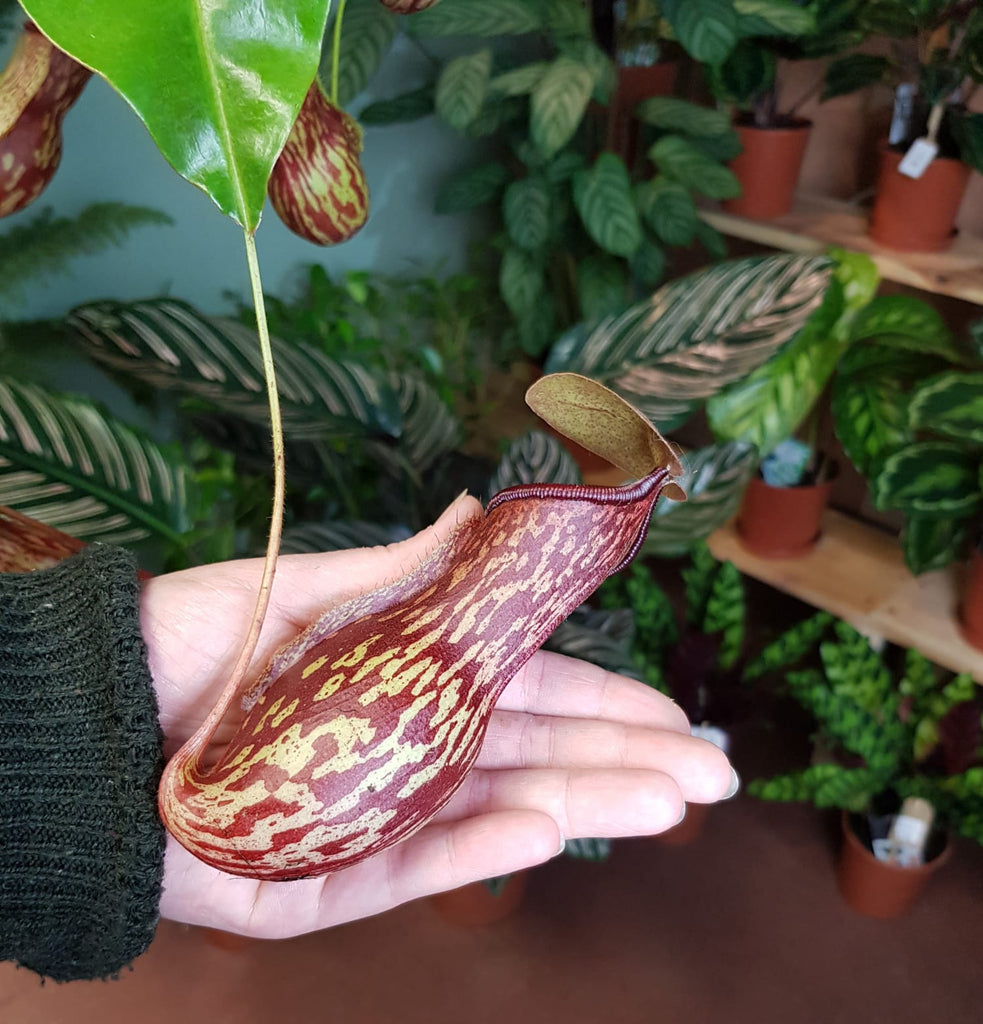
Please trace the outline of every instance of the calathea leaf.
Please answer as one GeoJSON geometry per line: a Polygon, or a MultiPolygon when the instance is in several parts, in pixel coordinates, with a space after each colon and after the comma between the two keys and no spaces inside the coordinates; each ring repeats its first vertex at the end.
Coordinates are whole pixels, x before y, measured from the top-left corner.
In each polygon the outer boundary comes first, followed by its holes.
{"type": "Polygon", "coordinates": [[[494,76],[489,83],[489,91],[505,96],[520,96],[529,94],[539,84],[551,65],[543,60],[518,67],[494,76]]]}
{"type": "MultiPolygon", "coordinates": [[[[344,108],[365,89],[389,52],[398,31],[398,17],[376,0],[349,0],[344,12],[339,53],[337,103],[344,108]]],[[[322,82],[327,86],[331,80],[332,47],[325,47],[320,72],[322,82]]]]}
{"type": "Polygon", "coordinates": [[[290,526],[284,531],[281,548],[284,554],[312,553],[345,550],[353,548],[382,546],[394,543],[407,538],[411,532],[405,527],[396,525],[385,525],[369,522],[353,520],[327,523],[306,523],[290,526]]]}
{"type": "Polygon", "coordinates": [[[716,200],[734,198],[741,194],[741,186],[732,171],[709,158],[702,150],[679,135],[666,135],[651,146],[647,154],[653,163],[663,172],[687,187],[716,200]]]}
{"type": "Polygon", "coordinates": [[[911,444],[898,451],[888,454],[879,464],[878,470],[870,482],[872,496],[876,506],[882,509],[896,509],[917,514],[939,516],[964,516],[983,509],[983,494],[980,489],[980,460],[978,455],[966,450],[964,446],[949,442],[924,441],[911,444]]]}
{"type": "Polygon", "coordinates": [[[573,185],[574,202],[582,222],[588,233],[605,251],[614,255],[630,258],[641,244],[642,236],[641,226],[633,200],[628,172],[621,158],[612,153],[606,152],[600,155],[590,169],[577,172],[573,185]]]}
{"type": "Polygon", "coordinates": [[[698,217],[695,205],[688,189],[680,183],[660,175],[649,181],[637,184],[634,191],[637,207],[647,223],[663,243],[674,246],[687,246],[692,240],[696,229],[698,217]]]}
{"type": "Polygon", "coordinates": [[[685,502],[661,501],[653,516],[652,525],[643,548],[643,554],[659,557],[680,557],[698,541],[703,540],[730,519],[737,511],[744,491],[757,466],[757,452],[753,445],[737,441],[710,446],[684,454],[682,461],[684,473],[679,482],[688,495],[685,502]]]}
{"type": "Polygon", "coordinates": [[[504,164],[493,161],[468,169],[446,180],[439,188],[435,202],[435,211],[442,214],[462,212],[495,202],[502,193],[510,177],[508,169],[504,164]]]}
{"type": "Polygon", "coordinates": [[[293,125],[318,66],[329,0],[252,0],[247,18],[239,4],[204,3],[199,0],[170,0],[165,5],[149,0],[90,0],[83,5],[70,0],[28,0],[23,6],[45,35],[82,64],[99,72],[127,101],[145,124],[161,152],[180,174],[204,190],[222,210],[252,232],[259,224],[270,173],[293,125]]]}
{"type": "Polygon", "coordinates": [[[823,101],[839,96],[848,94],[884,81],[891,69],[891,65],[887,58],[869,54],[851,54],[833,61],[828,65],[822,97],[823,101]]]}
{"type": "Polygon", "coordinates": [[[621,261],[611,256],[596,255],[581,260],[577,267],[578,285],[578,294],[583,317],[589,321],[622,309],[626,301],[627,285],[625,266],[621,261]]]}
{"type": "Polygon", "coordinates": [[[662,428],[735,380],[742,380],[791,339],[796,336],[820,304],[832,278],[833,263],[825,256],[782,255],[750,258],[718,264],[667,283],[650,298],[589,328],[582,324],[565,335],[554,345],[547,362],[547,372],[572,371],[608,383],[662,428]]]}
{"type": "Polygon", "coordinates": [[[731,128],[730,116],[726,111],[704,107],[688,101],[671,97],[656,96],[644,100],[636,107],[635,114],[641,122],[665,130],[700,137],[710,137],[730,134],[731,128]]]}
{"type": "Polygon", "coordinates": [[[658,285],[665,275],[666,265],[666,255],[664,250],[649,237],[643,236],[642,241],[631,259],[630,264],[632,275],[635,281],[641,288],[650,289],[658,285]]]}
{"type": "Polygon", "coordinates": [[[186,511],[193,500],[185,458],[177,448],[158,445],[138,431],[114,419],[89,400],[59,394],[6,378],[0,378],[0,503],[82,539],[126,544],[155,534],[176,543],[191,526],[186,511]]]}
{"type": "Polygon", "coordinates": [[[683,47],[695,60],[710,64],[718,64],[726,58],[738,40],[738,17],[731,0],[662,0],[662,13],[669,22],[677,39],[683,47]]]}
{"type": "Polygon", "coordinates": [[[924,355],[933,354],[953,362],[962,362],[965,358],[940,314],[930,305],[912,296],[901,295],[875,297],[857,313],[851,324],[850,331],[851,340],[875,340],[894,349],[903,349],[924,355]]]}
{"type": "Polygon", "coordinates": [[[961,558],[967,549],[976,524],[976,513],[962,517],[954,517],[947,515],[923,515],[909,514],[906,518],[901,537],[905,563],[914,575],[945,568],[961,558]]]}
{"type": "Polygon", "coordinates": [[[906,414],[907,397],[900,383],[890,377],[870,378],[843,373],[841,368],[832,381],[831,402],[836,435],[848,457],[861,474],[867,475],[880,457],[903,444],[909,435],[906,414]]]}
{"type": "Polygon", "coordinates": [[[438,458],[456,447],[462,436],[461,424],[440,398],[434,389],[420,376],[403,373],[392,378],[391,385],[397,395],[400,404],[402,425],[401,446],[411,466],[420,472],[428,469],[438,458]]]}
{"type": "Polygon", "coordinates": [[[476,53],[455,58],[446,65],[438,79],[435,94],[435,107],[438,114],[446,123],[459,132],[465,131],[481,111],[489,85],[492,59],[491,50],[485,49],[476,53]]]}
{"type": "Polygon", "coordinates": [[[592,99],[605,106],[609,104],[617,84],[617,70],[614,62],[592,39],[582,38],[567,39],[559,40],[560,52],[585,68],[591,75],[593,82],[592,99]]]}
{"type": "Polygon", "coordinates": [[[968,441],[978,444],[983,443],[983,373],[948,371],[924,381],[912,391],[908,404],[908,419],[912,428],[930,431],[947,438],[968,441]]]}
{"type": "Polygon", "coordinates": [[[428,85],[386,100],[381,100],[364,107],[358,115],[359,122],[364,126],[376,126],[415,121],[434,113],[434,85],[428,85]]]}
{"type": "Polygon", "coordinates": [[[553,191],[546,178],[540,175],[531,175],[510,184],[504,193],[503,210],[505,224],[510,238],[519,248],[534,251],[545,245],[549,237],[551,229],[553,191]]]}
{"type": "Polygon", "coordinates": [[[541,297],[544,289],[543,269],[541,262],[529,253],[515,246],[508,246],[504,251],[499,274],[499,286],[504,301],[512,314],[518,318],[522,317],[534,308],[541,297]]]}
{"type": "Polygon", "coordinates": [[[541,7],[523,0],[483,0],[479,3],[469,0],[441,0],[436,5],[413,15],[409,22],[409,29],[413,34],[421,36],[475,36],[486,37],[504,35],[515,35],[538,31],[545,27],[541,7]]]}
{"type": "Polygon", "coordinates": [[[816,30],[816,15],[809,8],[787,0],[734,0],[734,8],[738,15],[738,27],[741,34],[747,36],[806,35],[816,30]]]}
{"type": "MultiPolygon", "coordinates": [[[[188,304],[167,298],[126,304],[108,301],[79,306],[66,318],[67,329],[92,358],[115,370],[161,389],[176,390],[208,400],[218,408],[265,425],[269,418],[256,332],[232,320],[204,317],[188,304]]],[[[272,340],[286,434],[295,439],[314,439],[343,434],[398,434],[401,422],[395,396],[384,383],[358,363],[333,360],[314,347],[272,340]]]]}
{"type": "Polygon", "coordinates": [[[512,441],[500,460],[488,486],[489,496],[507,487],[542,482],[572,484],[581,483],[580,473],[573,458],[557,439],[542,431],[534,430],[526,433],[512,441]]]}
{"type": "Polygon", "coordinates": [[[580,124],[594,88],[594,80],[590,71],[572,58],[560,55],[532,90],[530,112],[530,136],[544,157],[551,158],[572,139],[580,124]]]}

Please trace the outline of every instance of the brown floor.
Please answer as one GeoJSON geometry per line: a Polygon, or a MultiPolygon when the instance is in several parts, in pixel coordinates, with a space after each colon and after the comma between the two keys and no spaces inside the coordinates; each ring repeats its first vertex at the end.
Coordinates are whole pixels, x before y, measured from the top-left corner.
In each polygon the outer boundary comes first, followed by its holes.
{"type": "Polygon", "coordinates": [[[570,1024],[967,1024],[983,1021],[983,848],[962,841],[909,917],[884,923],[857,916],[842,903],[835,888],[829,822],[811,808],[769,805],[741,798],[712,811],[701,837],[689,846],[670,846],[651,840],[621,841],[606,866],[561,859],[534,871],[522,910],[506,922],[479,930],[447,925],[426,901],[324,933],[278,943],[253,943],[235,951],[215,947],[197,930],[164,923],[150,952],[119,982],[40,986],[34,975],[0,964],[0,1020],[5,1024],[154,1024],[167,1022],[257,1024],[330,1021],[334,1024],[489,1024],[561,1021],[570,1024]]]}

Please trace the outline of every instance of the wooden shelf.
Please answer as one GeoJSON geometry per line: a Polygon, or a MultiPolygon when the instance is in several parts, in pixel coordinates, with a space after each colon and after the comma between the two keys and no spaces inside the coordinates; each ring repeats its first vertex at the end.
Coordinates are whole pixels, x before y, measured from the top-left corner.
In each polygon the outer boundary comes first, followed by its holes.
{"type": "Polygon", "coordinates": [[[983,682],[983,652],[965,643],[956,625],[960,574],[956,569],[913,576],[905,566],[899,543],[887,534],[833,510],[827,510],[821,539],[809,554],[795,559],[763,560],[744,549],[733,522],[713,533],[708,542],[716,558],[731,561],[744,573],[819,608],[823,608],[843,619],[868,636],[882,638],[902,646],[915,648],[932,661],[955,672],[969,672],[977,682],[983,682]]]}
{"type": "Polygon", "coordinates": [[[701,210],[701,217],[719,232],[781,250],[800,252],[822,251],[832,244],[871,255],[884,278],[930,292],[949,296],[983,305],[983,239],[959,234],[948,251],[940,253],[903,253],[879,247],[867,237],[867,212],[856,205],[828,198],[799,195],[792,211],[787,215],[771,221],[755,221],[712,209],[701,210]]]}

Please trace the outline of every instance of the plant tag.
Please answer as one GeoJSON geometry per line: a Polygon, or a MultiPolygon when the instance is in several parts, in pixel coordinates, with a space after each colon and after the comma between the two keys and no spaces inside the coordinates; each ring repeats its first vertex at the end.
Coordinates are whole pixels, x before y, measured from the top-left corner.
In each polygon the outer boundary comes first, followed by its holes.
{"type": "Polygon", "coordinates": [[[923,137],[915,140],[898,166],[899,172],[913,179],[919,179],[924,173],[938,154],[938,146],[927,138],[923,137]]]}
{"type": "Polygon", "coordinates": [[[725,753],[729,751],[730,738],[728,733],[724,730],[718,727],[704,723],[699,724],[695,724],[691,726],[691,735],[705,740],[715,745],[725,753]]]}

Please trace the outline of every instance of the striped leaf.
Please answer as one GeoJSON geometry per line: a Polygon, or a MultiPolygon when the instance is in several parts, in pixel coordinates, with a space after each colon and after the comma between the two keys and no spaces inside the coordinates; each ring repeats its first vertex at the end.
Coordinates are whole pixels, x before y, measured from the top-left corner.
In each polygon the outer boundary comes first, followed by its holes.
{"type": "Polygon", "coordinates": [[[911,428],[929,430],[944,437],[978,444],[983,443],[983,373],[949,371],[926,380],[912,392],[908,405],[908,416],[911,428]]]}
{"type": "Polygon", "coordinates": [[[404,526],[386,525],[362,521],[343,521],[327,523],[307,523],[291,526],[284,531],[281,550],[285,554],[297,554],[336,551],[362,547],[384,546],[407,538],[411,532],[404,526]]]}
{"type": "Polygon", "coordinates": [[[478,52],[453,59],[444,67],[437,81],[435,96],[435,107],[438,114],[449,126],[459,132],[464,132],[475,120],[481,111],[489,86],[492,59],[491,50],[485,49],[478,52]]]}
{"type": "Polygon", "coordinates": [[[610,256],[596,255],[581,260],[577,267],[578,295],[582,317],[587,320],[594,320],[624,308],[627,296],[627,284],[625,267],[622,261],[610,256]]]}
{"type": "Polygon", "coordinates": [[[505,223],[510,239],[522,249],[537,250],[547,243],[551,229],[552,207],[552,188],[542,175],[532,175],[514,182],[506,189],[503,201],[503,211],[505,223]]]}
{"type": "Polygon", "coordinates": [[[612,850],[612,840],[605,838],[589,838],[585,839],[575,839],[567,840],[564,849],[564,853],[572,858],[594,862],[603,862],[609,858],[612,850]]]}
{"type": "Polygon", "coordinates": [[[154,535],[176,542],[191,525],[188,516],[190,484],[183,456],[175,449],[158,445],[143,434],[114,419],[88,400],[55,393],[7,378],[0,378],[0,503],[79,538],[125,544],[154,535]]]}
{"type": "Polygon", "coordinates": [[[855,341],[873,339],[896,350],[904,349],[924,354],[934,354],[951,361],[960,362],[965,358],[939,313],[927,303],[912,296],[902,295],[876,296],[856,316],[851,325],[851,339],[855,341]]]}
{"type": "Polygon", "coordinates": [[[741,193],[741,186],[733,172],[710,158],[698,147],[678,135],[667,135],[660,139],[649,148],[648,155],[658,169],[687,187],[710,198],[719,199],[737,198],[741,193]]]}
{"type": "Polygon", "coordinates": [[[413,35],[438,37],[455,36],[476,36],[485,37],[522,34],[542,30],[545,26],[539,5],[522,0],[483,0],[477,3],[472,0],[441,0],[437,5],[414,14],[409,21],[409,29],[413,35]]]}
{"type": "Polygon", "coordinates": [[[782,440],[792,435],[809,414],[834,372],[848,342],[850,321],[855,312],[870,300],[877,285],[877,274],[867,274],[869,258],[857,255],[838,267],[820,307],[808,320],[799,334],[771,358],[742,381],[736,382],[708,401],[706,412],[715,436],[724,439],[740,438],[754,442],[764,455],[782,440]]]}
{"type": "Polygon", "coordinates": [[[956,443],[928,441],[911,444],[887,456],[870,482],[872,496],[877,509],[895,509],[918,514],[938,516],[962,516],[979,511],[983,506],[983,494],[980,489],[980,457],[956,443]]]}
{"type": "MultiPolygon", "coordinates": [[[[390,50],[398,30],[398,17],[376,0],[350,0],[345,10],[339,55],[337,103],[344,107],[362,93],[390,50]]],[[[332,47],[324,47],[319,75],[325,84],[331,81],[330,67],[332,47]]]]}
{"type": "Polygon", "coordinates": [[[783,255],[727,261],[670,282],[648,299],[588,329],[583,324],[564,335],[552,349],[546,365],[547,372],[572,371],[597,379],[618,391],[663,429],[725,386],[750,374],[799,332],[820,304],[832,278],[833,264],[826,256],[783,255]]]}
{"type": "Polygon", "coordinates": [[[449,214],[467,211],[497,201],[510,177],[508,169],[504,164],[492,161],[469,169],[446,180],[439,188],[435,202],[435,212],[442,214],[449,214]]]}
{"type": "Polygon", "coordinates": [[[634,618],[631,609],[597,610],[582,606],[560,624],[544,645],[544,649],[590,662],[611,671],[637,678],[637,670],[632,656],[631,642],[634,632],[634,618]]]}
{"type": "Polygon", "coordinates": [[[670,97],[657,96],[646,99],[635,108],[635,114],[642,122],[667,131],[679,132],[696,137],[710,137],[729,134],[731,130],[730,114],[726,111],[708,108],[688,101],[670,97]]]}
{"type": "Polygon", "coordinates": [[[551,158],[572,139],[581,122],[594,87],[594,79],[589,69],[571,58],[561,54],[553,63],[535,87],[531,95],[530,118],[530,136],[544,158],[551,158]]]}
{"type": "Polygon", "coordinates": [[[579,37],[590,38],[592,33],[591,16],[587,5],[581,0],[543,0],[545,19],[553,35],[560,37],[579,37]]]}
{"type": "Polygon", "coordinates": [[[559,41],[560,50],[562,54],[572,59],[590,73],[593,83],[591,99],[607,107],[618,84],[618,75],[616,66],[611,57],[592,40],[587,38],[566,38],[559,41]]]}
{"type": "Polygon", "coordinates": [[[682,184],[660,175],[649,181],[640,183],[634,189],[636,205],[642,216],[661,241],[667,245],[678,246],[689,245],[694,236],[698,220],[695,204],[689,190],[682,184]]]}
{"type": "Polygon", "coordinates": [[[642,230],[633,199],[629,175],[622,159],[613,153],[605,152],[600,155],[591,168],[577,172],[573,180],[574,202],[583,224],[588,233],[601,248],[612,255],[630,258],[642,242],[642,230]]]}
{"type": "Polygon", "coordinates": [[[737,42],[738,36],[738,19],[732,0],[662,0],[661,7],[664,16],[672,27],[675,37],[686,51],[696,60],[708,64],[718,64],[725,60],[737,42]]]}
{"type": "Polygon", "coordinates": [[[489,90],[494,93],[510,97],[527,95],[532,92],[542,79],[551,66],[548,62],[542,61],[530,63],[497,75],[490,80],[489,90]]]}
{"type": "Polygon", "coordinates": [[[660,557],[681,557],[697,542],[705,539],[736,514],[744,491],[757,466],[757,452],[753,446],[742,442],[730,442],[722,445],[713,445],[687,453],[682,458],[684,474],[677,480],[687,493],[686,502],[659,501],[643,550],[644,554],[660,557]]]}
{"type": "Polygon", "coordinates": [[[434,390],[422,377],[403,374],[393,378],[391,382],[399,400],[403,429],[401,439],[401,448],[411,466],[420,471],[426,470],[441,456],[454,449],[461,440],[463,431],[460,423],[434,390]]]}
{"type": "MultiPolygon", "coordinates": [[[[233,320],[204,317],[188,304],[170,298],[128,303],[105,301],[77,307],[67,316],[67,327],[87,354],[102,364],[158,388],[177,391],[210,401],[220,410],[232,412],[254,422],[267,424],[269,415],[256,332],[233,320]]],[[[285,430],[290,437],[316,439],[342,434],[369,433],[397,435],[401,425],[395,395],[378,377],[356,362],[333,360],[314,347],[272,340],[285,430]]]]}
{"type": "Polygon", "coordinates": [[[975,514],[959,518],[944,516],[910,514],[906,516],[901,538],[905,564],[914,575],[948,567],[962,557],[976,531],[977,523],[975,514]]]}
{"type": "Polygon", "coordinates": [[[581,483],[580,473],[571,455],[556,438],[542,431],[534,430],[526,433],[512,441],[501,458],[489,482],[488,496],[493,495],[507,487],[543,482],[571,484],[581,483]]]}
{"type": "Polygon", "coordinates": [[[540,262],[526,251],[513,245],[507,247],[503,254],[499,275],[499,285],[501,294],[508,308],[516,318],[522,318],[534,309],[543,292],[544,286],[543,268],[540,262]]]}

